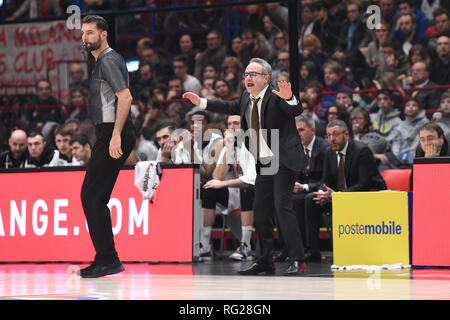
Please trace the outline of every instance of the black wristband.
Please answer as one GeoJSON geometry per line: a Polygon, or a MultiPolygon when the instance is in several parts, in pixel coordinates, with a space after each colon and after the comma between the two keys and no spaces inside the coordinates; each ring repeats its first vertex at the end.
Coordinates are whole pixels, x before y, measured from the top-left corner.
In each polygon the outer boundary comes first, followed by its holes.
{"type": "Polygon", "coordinates": [[[289,101],[293,100],[294,96],[292,93],[292,96],[288,99],[285,100],[287,101],[289,101]]]}

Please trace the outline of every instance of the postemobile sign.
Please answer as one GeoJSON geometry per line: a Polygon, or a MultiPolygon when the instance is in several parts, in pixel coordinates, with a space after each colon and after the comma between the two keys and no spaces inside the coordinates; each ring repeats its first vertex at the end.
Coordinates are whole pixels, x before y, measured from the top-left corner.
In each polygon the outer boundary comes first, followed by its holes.
{"type": "Polygon", "coordinates": [[[333,196],[333,250],[334,264],[338,266],[357,265],[373,265],[396,264],[409,265],[409,232],[408,209],[408,192],[335,192],[333,196]]]}

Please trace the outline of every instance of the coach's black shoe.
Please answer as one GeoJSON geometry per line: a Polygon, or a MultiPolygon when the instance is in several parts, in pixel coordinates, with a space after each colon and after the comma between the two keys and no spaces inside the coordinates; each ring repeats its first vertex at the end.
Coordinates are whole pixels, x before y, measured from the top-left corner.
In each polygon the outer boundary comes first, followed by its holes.
{"type": "Polygon", "coordinates": [[[275,274],[275,268],[273,264],[262,264],[259,262],[255,262],[249,267],[239,271],[238,274],[243,275],[255,275],[262,274],[271,275],[275,274]]]}
{"type": "Polygon", "coordinates": [[[78,273],[76,274],[83,278],[95,278],[102,277],[107,275],[111,275],[119,273],[125,270],[121,262],[120,261],[109,264],[105,264],[107,265],[102,264],[94,263],[87,267],[76,272],[78,273]]]}
{"type": "Polygon", "coordinates": [[[292,261],[288,266],[286,270],[284,271],[284,275],[290,276],[295,275],[300,275],[305,273],[306,271],[306,266],[305,262],[296,261],[292,261]]]}

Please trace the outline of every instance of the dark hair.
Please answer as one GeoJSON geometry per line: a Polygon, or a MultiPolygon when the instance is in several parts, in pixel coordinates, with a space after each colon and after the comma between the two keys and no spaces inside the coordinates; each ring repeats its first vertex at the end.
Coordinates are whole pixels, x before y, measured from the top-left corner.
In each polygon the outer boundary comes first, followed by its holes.
{"type": "Polygon", "coordinates": [[[370,131],[372,127],[372,123],[369,111],[366,108],[362,107],[357,107],[352,110],[351,114],[352,118],[355,114],[360,113],[363,117],[365,121],[365,124],[363,128],[363,132],[368,132],[370,131]]]}
{"type": "Polygon", "coordinates": [[[82,19],[82,23],[95,23],[97,28],[102,31],[108,31],[109,27],[107,21],[102,17],[98,15],[87,15],[82,19]]]}
{"type": "Polygon", "coordinates": [[[69,143],[71,145],[75,142],[77,142],[84,147],[85,146],[88,144],[90,147],[91,145],[91,144],[87,135],[85,134],[75,134],[71,139],[69,143]]]}
{"type": "Polygon", "coordinates": [[[37,136],[41,136],[45,142],[46,140],[44,136],[41,132],[37,131],[33,131],[28,134],[28,138],[33,138],[37,136]]]}
{"type": "Polygon", "coordinates": [[[207,112],[199,110],[197,111],[196,111],[191,114],[189,114],[189,121],[192,121],[192,117],[195,115],[200,115],[204,116],[204,117],[208,124],[209,122],[210,124],[211,120],[210,116],[207,112]]]}
{"type": "Polygon", "coordinates": [[[420,100],[414,97],[408,97],[410,98],[406,99],[405,103],[405,107],[406,105],[409,101],[413,101],[417,103],[419,108],[419,109],[423,109],[423,106],[420,100]]]}
{"type": "Polygon", "coordinates": [[[175,124],[169,121],[161,121],[157,126],[155,130],[155,132],[157,132],[165,128],[168,128],[170,132],[173,132],[175,130],[176,126],[175,124]]]}
{"type": "Polygon", "coordinates": [[[392,92],[388,89],[383,88],[383,89],[378,90],[376,93],[376,97],[381,94],[383,94],[387,96],[392,100],[393,100],[393,96],[392,92]]]}
{"type": "Polygon", "coordinates": [[[419,128],[419,132],[423,131],[424,130],[433,130],[437,132],[439,138],[444,136],[444,134],[443,130],[437,123],[433,122],[430,122],[425,124],[419,128]]]}
{"type": "Polygon", "coordinates": [[[55,128],[54,133],[55,136],[59,134],[59,135],[64,136],[68,136],[69,134],[72,138],[73,135],[73,131],[72,128],[66,125],[60,125],[55,128]]]}

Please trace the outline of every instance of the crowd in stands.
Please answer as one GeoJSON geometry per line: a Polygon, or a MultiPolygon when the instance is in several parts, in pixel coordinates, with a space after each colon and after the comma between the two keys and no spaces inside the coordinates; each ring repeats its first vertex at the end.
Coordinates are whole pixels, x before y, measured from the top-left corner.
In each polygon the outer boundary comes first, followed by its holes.
{"type": "MultiPolygon", "coordinates": [[[[350,139],[368,146],[376,160],[379,173],[387,169],[409,167],[415,157],[429,157],[450,155],[448,147],[450,136],[450,87],[450,50],[450,26],[448,1],[380,0],[369,1],[301,0],[299,8],[299,71],[299,92],[295,94],[302,99],[305,110],[299,122],[299,133],[310,130],[326,145],[328,124],[340,119],[345,124],[350,139]],[[366,9],[371,3],[379,6],[382,18],[370,29],[366,9]]],[[[136,148],[126,163],[133,164],[146,159],[178,163],[193,161],[196,155],[194,144],[192,155],[186,159],[182,144],[172,138],[174,132],[195,132],[195,123],[202,120],[201,133],[210,128],[224,133],[230,119],[215,113],[200,111],[181,96],[188,90],[208,99],[234,100],[243,92],[242,73],[252,57],[264,58],[272,67],[272,85],[277,87],[277,81],[291,79],[287,6],[281,2],[237,7],[242,31],[225,40],[223,30],[224,8],[184,12],[177,11],[161,16],[158,22],[166,33],[156,39],[145,36],[137,41],[134,50],[139,62],[139,69],[130,73],[130,87],[134,100],[131,111],[137,135],[136,148]],[[208,31],[200,35],[183,31],[206,27],[208,31]]],[[[81,64],[74,63],[69,66],[70,88],[66,102],[52,96],[52,84],[47,79],[36,82],[35,95],[24,97],[1,96],[0,103],[5,109],[0,111],[3,139],[0,168],[81,165],[87,163],[94,140],[89,112],[89,93],[87,77],[81,64]],[[65,106],[39,109],[35,106],[65,106]]],[[[101,9],[119,9],[152,5],[166,5],[164,1],[86,1],[86,11],[101,9]]],[[[48,0],[48,8],[33,8],[39,12],[57,14],[64,5],[48,0]]],[[[16,19],[30,14],[30,1],[25,1],[10,19],[16,19]]],[[[201,174],[203,184],[211,180],[214,168],[205,167],[201,174]]],[[[308,183],[298,181],[294,193],[308,192],[308,183]]],[[[222,137],[213,135],[202,148],[210,148],[222,137]]],[[[310,185],[320,180],[320,173],[315,172],[310,185]]]]}

